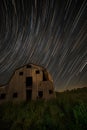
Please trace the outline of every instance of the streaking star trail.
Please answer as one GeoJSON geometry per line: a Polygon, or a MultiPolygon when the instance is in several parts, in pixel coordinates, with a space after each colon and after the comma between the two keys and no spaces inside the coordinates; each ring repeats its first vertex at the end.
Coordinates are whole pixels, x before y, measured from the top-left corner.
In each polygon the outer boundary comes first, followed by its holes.
{"type": "Polygon", "coordinates": [[[60,90],[63,89],[71,88],[71,86],[78,86],[82,84],[83,86],[83,84],[87,85],[87,1],[85,0],[0,0],[0,84],[3,84],[7,83],[14,70],[19,67],[29,63],[32,63],[40,65],[48,69],[48,70],[51,74],[54,80],[54,82],[55,88],[60,90]]]}

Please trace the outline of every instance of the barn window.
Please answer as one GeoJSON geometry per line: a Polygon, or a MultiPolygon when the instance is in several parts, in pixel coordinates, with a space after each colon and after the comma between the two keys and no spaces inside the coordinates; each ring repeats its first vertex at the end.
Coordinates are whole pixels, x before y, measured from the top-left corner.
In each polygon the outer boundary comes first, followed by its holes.
{"type": "Polygon", "coordinates": [[[49,90],[49,94],[53,94],[53,90],[49,90]]]}
{"type": "Polygon", "coordinates": [[[40,71],[38,70],[37,69],[36,74],[40,74],[40,71]]]}
{"type": "Polygon", "coordinates": [[[19,75],[23,75],[23,72],[19,72],[19,75]]]}
{"type": "Polygon", "coordinates": [[[31,65],[27,65],[26,68],[31,68],[31,65]]]}
{"type": "Polygon", "coordinates": [[[32,77],[26,77],[26,87],[31,87],[32,85],[32,77]]]}
{"type": "Polygon", "coordinates": [[[38,97],[41,98],[43,97],[43,91],[38,91],[38,97]]]}
{"type": "Polygon", "coordinates": [[[17,98],[18,97],[18,93],[16,92],[14,93],[13,94],[13,98],[17,98]]]}
{"type": "Polygon", "coordinates": [[[7,94],[3,93],[0,95],[0,99],[5,99],[6,95],[7,94]]]}

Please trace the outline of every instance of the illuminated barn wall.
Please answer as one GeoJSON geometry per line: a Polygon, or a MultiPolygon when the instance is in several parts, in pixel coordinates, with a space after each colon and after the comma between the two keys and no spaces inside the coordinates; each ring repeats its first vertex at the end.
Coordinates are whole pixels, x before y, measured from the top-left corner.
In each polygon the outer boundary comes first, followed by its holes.
{"type": "Polygon", "coordinates": [[[0,87],[0,102],[9,101],[22,101],[29,100],[33,99],[31,100],[42,99],[49,99],[54,97],[54,90],[53,83],[52,79],[50,75],[44,68],[31,64],[24,66],[16,70],[12,76],[12,77],[8,85],[6,86],[4,86],[0,87]]]}

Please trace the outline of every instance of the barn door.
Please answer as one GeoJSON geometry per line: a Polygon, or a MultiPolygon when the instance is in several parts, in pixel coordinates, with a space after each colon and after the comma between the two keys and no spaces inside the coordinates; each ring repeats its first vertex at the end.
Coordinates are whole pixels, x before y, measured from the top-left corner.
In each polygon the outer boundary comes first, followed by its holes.
{"type": "Polygon", "coordinates": [[[32,87],[32,77],[26,77],[26,87],[32,87]]]}
{"type": "Polygon", "coordinates": [[[26,90],[26,99],[27,101],[32,99],[32,90],[26,90]]]}

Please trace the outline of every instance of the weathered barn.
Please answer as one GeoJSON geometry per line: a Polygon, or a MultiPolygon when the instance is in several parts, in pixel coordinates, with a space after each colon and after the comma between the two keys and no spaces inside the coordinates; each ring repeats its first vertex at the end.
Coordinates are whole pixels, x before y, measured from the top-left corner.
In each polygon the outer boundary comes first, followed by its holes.
{"type": "Polygon", "coordinates": [[[7,101],[24,101],[29,100],[33,99],[31,100],[42,99],[47,99],[45,100],[49,99],[54,98],[54,89],[52,77],[50,75],[47,71],[47,70],[42,67],[32,64],[28,64],[30,65],[26,65],[18,69],[16,69],[16,70],[13,74],[8,84],[4,86],[1,86],[0,89],[0,103],[7,101]]]}

